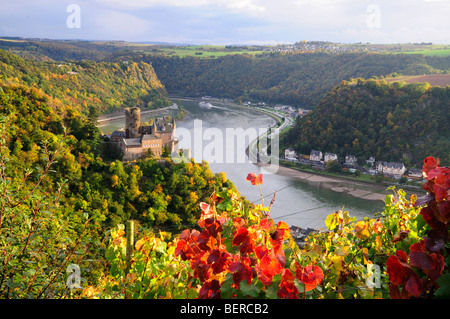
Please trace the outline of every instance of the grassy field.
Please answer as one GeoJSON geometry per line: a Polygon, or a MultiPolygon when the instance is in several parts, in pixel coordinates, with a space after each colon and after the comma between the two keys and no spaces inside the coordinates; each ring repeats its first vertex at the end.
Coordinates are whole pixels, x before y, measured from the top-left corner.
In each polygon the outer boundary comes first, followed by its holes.
{"type": "Polygon", "coordinates": [[[170,55],[182,57],[188,56],[192,56],[208,58],[215,58],[231,54],[245,54],[254,55],[263,53],[264,51],[259,50],[255,49],[250,49],[247,47],[232,47],[228,48],[224,46],[202,45],[204,46],[189,46],[169,47],[165,48],[160,46],[159,50],[164,52],[170,55]]]}
{"type": "Polygon", "coordinates": [[[408,84],[413,83],[423,83],[427,82],[432,86],[438,86],[445,87],[450,84],[450,74],[437,74],[433,75],[429,75],[411,76],[404,76],[393,78],[387,78],[386,81],[391,82],[404,82],[408,84]]]}
{"type": "Polygon", "coordinates": [[[430,49],[414,51],[407,52],[403,52],[403,53],[410,54],[422,54],[426,56],[432,56],[445,57],[450,56],[450,48],[446,49],[430,49]]]}
{"type": "Polygon", "coordinates": [[[445,57],[450,56],[450,45],[439,45],[435,44],[433,45],[401,45],[399,49],[398,48],[396,53],[415,54],[422,54],[426,56],[432,56],[445,57]]]}

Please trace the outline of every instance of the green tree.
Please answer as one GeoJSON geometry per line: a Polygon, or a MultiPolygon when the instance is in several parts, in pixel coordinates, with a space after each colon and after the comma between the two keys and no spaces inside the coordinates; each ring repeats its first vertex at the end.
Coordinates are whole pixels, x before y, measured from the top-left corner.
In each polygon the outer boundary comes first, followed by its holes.
{"type": "MultiPolygon", "coordinates": [[[[58,142],[59,147],[52,151],[45,144],[43,155],[47,160],[43,167],[34,167],[40,171],[39,177],[35,181],[31,178],[32,170],[23,171],[19,176],[11,176],[12,168],[11,155],[7,146],[9,117],[0,117],[0,249],[1,253],[0,262],[0,298],[62,298],[70,293],[69,287],[73,287],[72,282],[67,285],[66,270],[71,263],[80,264],[77,254],[86,248],[89,242],[88,236],[88,220],[81,211],[76,212],[67,207],[59,207],[59,200],[62,193],[63,184],[59,184],[56,194],[48,194],[40,189],[50,172],[51,167],[61,151],[63,140],[58,142]]],[[[81,283],[74,280],[74,285],[81,283]]]]}
{"type": "Polygon", "coordinates": [[[337,160],[329,160],[326,164],[326,170],[332,172],[341,173],[342,171],[342,164],[337,160]]]}

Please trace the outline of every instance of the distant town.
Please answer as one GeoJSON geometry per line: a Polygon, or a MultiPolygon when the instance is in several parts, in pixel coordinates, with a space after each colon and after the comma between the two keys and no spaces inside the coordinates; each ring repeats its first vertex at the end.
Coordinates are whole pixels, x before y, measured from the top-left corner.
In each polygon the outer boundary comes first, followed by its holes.
{"type": "Polygon", "coordinates": [[[347,171],[356,175],[365,174],[375,176],[377,175],[394,179],[404,182],[409,181],[409,182],[418,181],[422,182],[423,178],[421,169],[411,168],[407,169],[403,163],[395,162],[376,161],[375,157],[371,156],[362,162],[366,162],[361,166],[361,159],[358,164],[358,158],[354,155],[349,155],[345,156],[345,159],[339,159],[336,153],[323,152],[313,149],[309,155],[301,154],[297,154],[295,150],[291,148],[287,148],[284,153],[284,159],[291,162],[309,166],[314,170],[321,171],[327,170],[337,172],[345,172],[347,171]]]}

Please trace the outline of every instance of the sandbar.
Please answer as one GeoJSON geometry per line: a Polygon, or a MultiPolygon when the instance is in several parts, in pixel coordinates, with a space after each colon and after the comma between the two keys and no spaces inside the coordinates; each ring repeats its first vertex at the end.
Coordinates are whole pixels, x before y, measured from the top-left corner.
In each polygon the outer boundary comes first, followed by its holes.
{"type": "Polygon", "coordinates": [[[314,183],[320,183],[322,187],[325,187],[336,192],[349,194],[355,197],[367,200],[384,200],[386,196],[387,192],[385,192],[386,187],[383,186],[370,184],[362,182],[354,181],[343,178],[322,175],[308,172],[300,171],[295,169],[282,166],[279,166],[277,174],[295,178],[314,183]]]}

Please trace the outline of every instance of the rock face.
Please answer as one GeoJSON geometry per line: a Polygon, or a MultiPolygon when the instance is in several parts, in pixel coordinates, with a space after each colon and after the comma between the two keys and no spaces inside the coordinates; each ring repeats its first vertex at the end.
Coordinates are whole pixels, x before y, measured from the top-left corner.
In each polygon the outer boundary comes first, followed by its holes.
{"type": "Polygon", "coordinates": [[[304,245],[305,239],[308,235],[314,232],[317,232],[318,230],[310,228],[303,228],[296,226],[290,226],[291,234],[295,242],[301,247],[304,245]]]}

